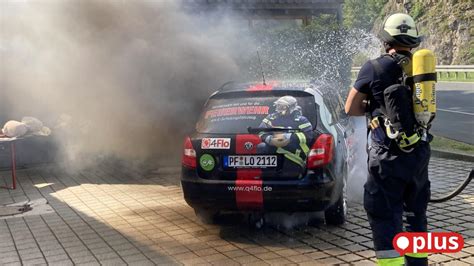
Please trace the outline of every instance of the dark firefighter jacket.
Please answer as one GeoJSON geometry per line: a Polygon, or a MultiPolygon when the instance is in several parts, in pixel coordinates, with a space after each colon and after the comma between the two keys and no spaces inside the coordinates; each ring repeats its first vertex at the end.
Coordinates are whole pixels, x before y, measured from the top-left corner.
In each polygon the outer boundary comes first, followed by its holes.
{"type": "MultiPolygon", "coordinates": [[[[288,145],[279,148],[275,147],[277,153],[282,154],[289,160],[301,167],[305,167],[306,162],[306,158],[309,152],[309,148],[308,145],[313,137],[312,124],[306,117],[301,114],[301,111],[297,110],[288,115],[282,115],[279,113],[274,113],[270,114],[265,118],[263,120],[259,127],[262,128],[281,128],[295,130],[290,132],[290,140],[288,145]]],[[[270,141],[273,136],[273,133],[263,132],[259,134],[263,142],[265,142],[268,148],[270,141]]]]}

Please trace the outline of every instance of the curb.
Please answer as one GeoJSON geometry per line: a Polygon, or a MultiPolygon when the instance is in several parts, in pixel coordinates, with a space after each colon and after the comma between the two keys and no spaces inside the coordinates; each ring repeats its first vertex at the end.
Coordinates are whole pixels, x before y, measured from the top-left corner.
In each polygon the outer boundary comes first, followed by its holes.
{"type": "Polygon", "coordinates": [[[474,156],[472,155],[451,152],[433,149],[431,151],[432,156],[440,158],[450,159],[457,160],[472,162],[474,162],[474,156]]]}

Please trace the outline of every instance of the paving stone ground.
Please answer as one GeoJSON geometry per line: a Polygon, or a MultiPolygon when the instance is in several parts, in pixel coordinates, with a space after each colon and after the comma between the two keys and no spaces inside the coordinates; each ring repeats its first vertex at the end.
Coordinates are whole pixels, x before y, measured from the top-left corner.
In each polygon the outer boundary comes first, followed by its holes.
{"type": "MultiPolygon", "coordinates": [[[[362,206],[353,203],[349,211],[348,221],[342,226],[330,227],[320,223],[298,226],[289,229],[273,224],[268,225],[261,230],[253,230],[246,222],[224,221],[224,225],[208,225],[201,223],[192,210],[184,201],[179,182],[179,168],[164,168],[148,174],[142,174],[111,165],[105,164],[100,167],[78,171],[64,171],[61,166],[53,165],[18,170],[18,188],[14,190],[0,189],[0,205],[45,198],[55,211],[38,215],[26,215],[22,217],[0,217],[0,265],[39,265],[43,264],[60,265],[121,265],[125,264],[140,265],[193,265],[197,264],[230,265],[310,265],[329,264],[372,265],[375,261],[369,226],[362,206]]],[[[474,265],[474,185],[470,184],[462,195],[446,203],[431,204],[429,208],[429,229],[433,231],[455,231],[461,233],[465,239],[465,246],[462,252],[454,254],[436,254],[429,257],[431,263],[451,265],[474,265]]],[[[455,188],[473,167],[473,163],[443,159],[433,158],[430,167],[433,195],[455,188]]],[[[0,171],[0,182],[9,182],[9,171],[0,171]]]]}

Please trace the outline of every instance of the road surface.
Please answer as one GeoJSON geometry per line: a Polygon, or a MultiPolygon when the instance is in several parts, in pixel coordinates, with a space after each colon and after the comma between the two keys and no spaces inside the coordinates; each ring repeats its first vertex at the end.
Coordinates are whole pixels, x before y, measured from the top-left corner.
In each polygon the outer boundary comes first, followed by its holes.
{"type": "Polygon", "coordinates": [[[474,144],[474,83],[460,82],[439,82],[437,85],[437,115],[431,131],[433,134],[460,141],[471,144],[474,144]]]}

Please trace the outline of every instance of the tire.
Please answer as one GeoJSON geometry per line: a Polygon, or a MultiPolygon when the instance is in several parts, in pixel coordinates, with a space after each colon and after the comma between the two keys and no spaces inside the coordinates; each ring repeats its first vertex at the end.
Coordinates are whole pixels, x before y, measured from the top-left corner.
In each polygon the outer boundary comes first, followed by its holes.
{"type": "Polygon", "coordinates": [[[249,226],[253,229],[260,230],[265,226],[265,218],[263,214],[264,213],[252,213],[248,215],[248,222],[249,226]]]}
{"type": "Polygon", "coordinates": [[[341,197],[340,197],[338,201],[334,205],[330,207],[324,212],[325,216],[325,220],[327,225],[343,225],[346,219],[346,213],[344,205],[347,203],[343,202],[346,200],[341,197]]]}
{"type": "Polygon", "coordinates": [[[347,213],[346,186],[346,178],[344,175],[343,181],[343,185],[341,193],[339,198],[335,204],[326,209],[324,213],[325,217],[326,224],[329,225],[341,225],[345,223],[347,213]]]}

